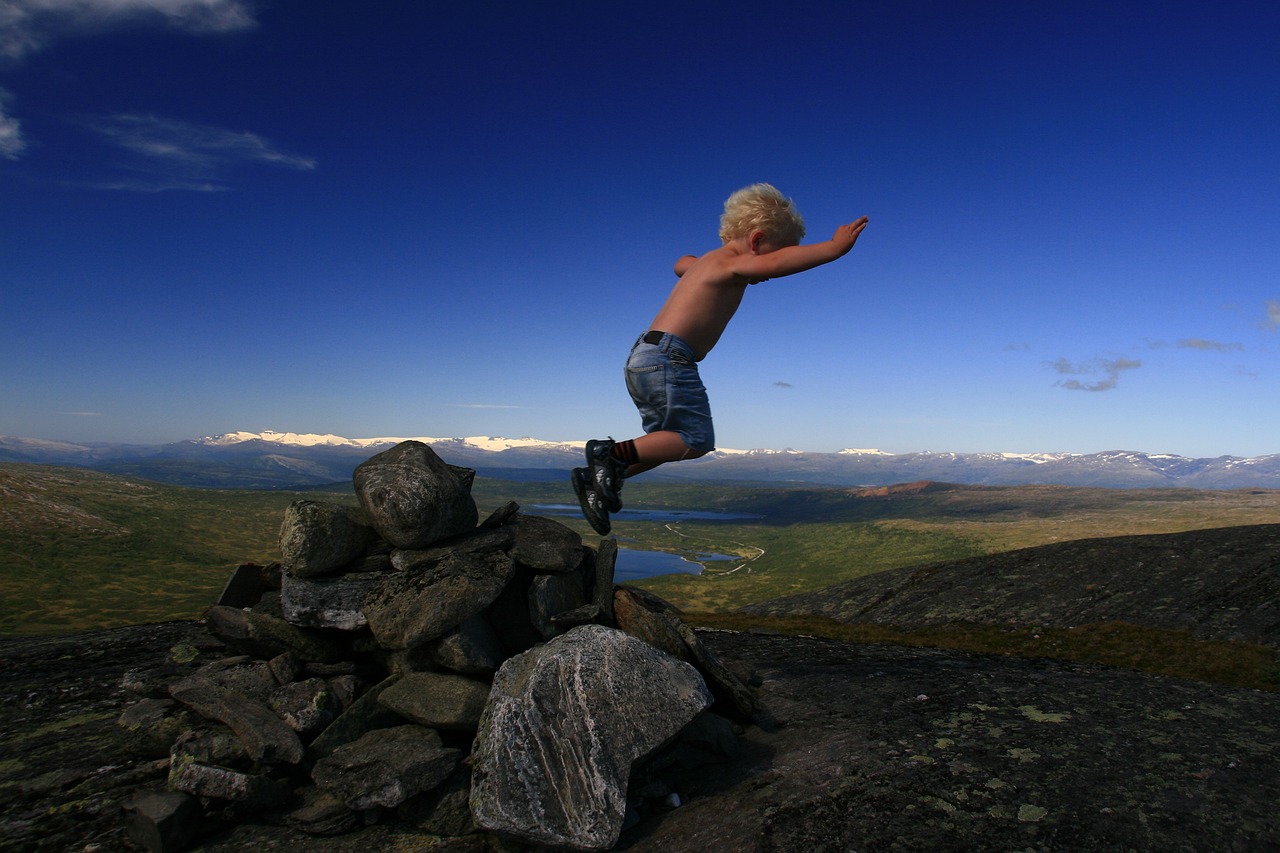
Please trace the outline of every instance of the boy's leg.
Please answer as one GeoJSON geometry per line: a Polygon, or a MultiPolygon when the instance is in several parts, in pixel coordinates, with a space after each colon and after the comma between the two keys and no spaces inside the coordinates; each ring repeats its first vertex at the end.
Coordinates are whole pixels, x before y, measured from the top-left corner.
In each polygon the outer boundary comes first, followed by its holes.
{"type": "MultiPolygon", "coordinates": [[[[603,440],[589,440],[585,447],[585,454],[589,469],[591,486],[609,512],[618,512],[622,506],[620,496],[622,481],[626,476],[629,462],[622,451],[632,442],[618,443],[611,439],[603,440]]],[[[634,451],[627,448],[633,455],[634,451]]]]}
{"type": "Polygon", "coordinates": [[[659,430],[634,439],[637,460],[630,464],[626,472],[627,478],[667,463],[702,457],[706,451],[696,451],[687,446],[679,433],[667,430],[659,430]]]}
{"type": "Polygon", "coordinates": [[[622,506],[620,495],[624,479],[652,469],[662,464],[704,456],[706,451],[695,451],[686,444],[679,433],[668,430],[659,430],[626,442],[615,442],[611,439],[587,441],[586,455],[591,467],[591,486],[609,512],[619,512],[622,506]]]}
{"type": "Polygon", "coordinates": [[[571,476],[571,481],[584,516],[594,530],[602,536],[608,535],[611,530],[609,515],[600,498],[591,485],[591,468],[581,467],[572,469],[571,476]]]}

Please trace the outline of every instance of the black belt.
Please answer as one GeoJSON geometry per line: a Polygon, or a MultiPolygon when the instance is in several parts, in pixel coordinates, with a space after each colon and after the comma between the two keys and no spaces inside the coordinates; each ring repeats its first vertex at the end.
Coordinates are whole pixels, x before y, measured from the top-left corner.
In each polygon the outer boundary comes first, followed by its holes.
{"type": "Polygon", "coordinates": [[[644,335],[642,339],[644,343],[654,345],[660,344],[661,340],[665,333],[661,331],[651,330],[644,335]]]}

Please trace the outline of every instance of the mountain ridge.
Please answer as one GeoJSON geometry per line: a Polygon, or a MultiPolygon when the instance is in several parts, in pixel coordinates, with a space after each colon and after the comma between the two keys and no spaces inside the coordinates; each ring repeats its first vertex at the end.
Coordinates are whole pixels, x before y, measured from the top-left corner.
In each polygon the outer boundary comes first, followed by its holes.
{"type": "MultiPolygon", "coordinates": [[[[1114,450],[1092,453],[970,453],[925,451],[896,454],[874,449],[848,448],[832,453],[763,449],[719,449],[700,459],[663,467],[646,476],[652,479],[806,484],[842,487],[872,487],[927,480],[973,485],[1049,485],[1143,488],[1180,487],[1210,489],[1280,488],[1280,456],[1193,458],[1166,453],[1114,450]]],[[[80,443],[0,435],[0,461],[71,465],[190,485],[254,488],[294,488],[348,480],[355,465],[381,450],[408,439],[397,437],[352,439],[330,434],[237,431],[166,444],[80,443]]],[[[452,464],[475,468],[482,476],[518,480],[554,479],[582,461],[582,442],[487,436],[417,437],[452,464]]]]}

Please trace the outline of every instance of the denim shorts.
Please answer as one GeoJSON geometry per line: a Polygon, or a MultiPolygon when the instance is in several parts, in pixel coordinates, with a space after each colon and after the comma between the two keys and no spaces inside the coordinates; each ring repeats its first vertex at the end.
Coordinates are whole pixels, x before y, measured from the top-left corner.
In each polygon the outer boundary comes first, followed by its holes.
{"type": "Polygon", "coordinates": [[[646,434],[662,430],[677,432],[690,450],[708,452],[715,449],[714,433],[708,396],[699,374],[692,349],[683,339],[668,333],[656,344],[645,343],[642,336],[635,344],[626,363],[625,376],[629,392],[641,416],[643,429],[646,434]]]}

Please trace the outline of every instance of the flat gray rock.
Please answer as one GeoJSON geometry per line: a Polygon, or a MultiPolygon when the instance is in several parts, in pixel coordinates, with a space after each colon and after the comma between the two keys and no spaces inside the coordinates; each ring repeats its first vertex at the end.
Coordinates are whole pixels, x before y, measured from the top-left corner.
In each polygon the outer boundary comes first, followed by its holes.
{"type": "Polygon", "coordinates": [[[364,611],[369,627],[381,647],[388,649],[413,648],[450,632],[469,617],[481,611],[495,600],[511,580],[515,570],[511,558],[502,552],[481,552],[451,555],[423,570],[398,572],[385,578],[379,587],[365,598],[364,611]]]}
{"type": "Polygon", "coordinates": [[[222,722],[236,734],[253,760],[271,763],[298,764],[303,756],[303,747],[297,733],[266,705],[222,687],[189,682],[172,686],[170,692],[173,697],[205,717],[222,722]]]}
{"type": "Polygon", "coordinates": [[[450,776],[462,757],[460,750],[442,747],[439,734],[425,727],[410,724],[368,732],[356,741],[339,747],[315,764],[312,776],[319,788],[344,802],[350,809],[361,810],[375,807],[394,808],[410,798],[434,788],[450,776]]]}
{"type": "Polygon", "coordinates": [[[365,598],[381,584],[384,573],[372,572],[344,574],[326,578],[304,578],[288,572],[282,577],[281,602],[283,617],[291,624],[311,628],[327,628],[346,631],[355,631],[367,625],[364,609],[365,598]]]}
{"type": "Polygon", "coordinates": [[[474,730],[478,725],[490,691],[490,684],[455,674],[427,672],[412,672],[404,675],[380,695],[379,703],[409,720],[431,728],[449,730],[474,730]]]}

